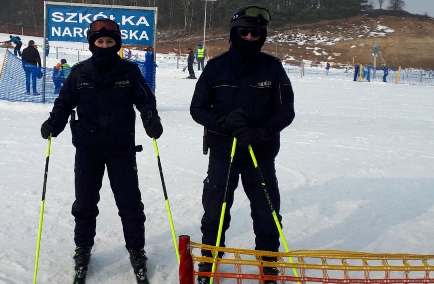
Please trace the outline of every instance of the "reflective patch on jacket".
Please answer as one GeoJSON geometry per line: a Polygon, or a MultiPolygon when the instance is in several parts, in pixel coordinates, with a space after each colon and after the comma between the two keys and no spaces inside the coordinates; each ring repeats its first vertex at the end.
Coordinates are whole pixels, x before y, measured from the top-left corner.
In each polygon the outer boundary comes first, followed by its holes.
{"type": "Polygon", "coordinates": [[[272,86],[272,82],[268,80],[264,81],[260,81],[255,83],[250,84],[251,87],[258,88],[271,88],[272,86]]]}
{"type": "Polygon", "coordinates": [[[93,82],[82,81],[78,81],[77,84],[77,88],[78,90],[83,89],[91,89],[95,88],[95,86],[93,82]]]}
{"type": "Polygon", "coordinates": [[[121,80],[119,81],[115,81],[114,83],[114,87],[123,88],[127,87],[131,87],[131,83],[130,80],[121,80]]]}

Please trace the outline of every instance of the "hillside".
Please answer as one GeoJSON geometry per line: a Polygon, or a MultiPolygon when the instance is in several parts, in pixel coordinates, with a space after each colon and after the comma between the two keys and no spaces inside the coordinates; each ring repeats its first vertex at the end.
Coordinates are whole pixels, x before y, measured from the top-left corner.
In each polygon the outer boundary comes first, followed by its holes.
{"type": "MultiPolygon", "coordinates": [[[[371,52],[373,45],[378,45],[380,49],[380,55],[377,60],[378,66],[384,63],[390,66],[397,66],[430,69],[434,69],[434,19],[410,14],[405,12],[395,13],[379,10],[362,15],[339,20],[323,21],[311,24],[294,24],[269,31],[269,39],[265,45],[265,51],[273,54],[285,61],[297,64],[301,59],[312,61],[312,64],[319,64],[328,61],[338,65],[353,64],[353,58],[356,63],[372,63],[372,57],[371,52]]],[[[161,52],[178,52],[178,47],[184,54],[189,46],[193,47],[202,40],[203,34],[188,36],[171,32],[161,32],[157,48],[161,52]]],[[[219,33],[207,34],[207,45],[210,56],[215,56],[228,48],[228,31],[219,33]]]]}

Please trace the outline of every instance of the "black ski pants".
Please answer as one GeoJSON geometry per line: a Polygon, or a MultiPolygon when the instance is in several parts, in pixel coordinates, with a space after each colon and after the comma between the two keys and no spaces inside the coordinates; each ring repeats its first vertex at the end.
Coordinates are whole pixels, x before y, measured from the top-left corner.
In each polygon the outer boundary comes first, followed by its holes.
{"type": "Polygon", "coordinates": [[[100,199],[99,193],[102,183],[104,172],[106,167],[112,190],[122,224],[127,249],[144,247],[144,225],[145,219],[144,209],[138,184],[136,157],[134,150],[117,152],[94,149],[90,150],[77,148],[75,159],[75,200],[72,206],[72,214],[75,218],[75,235],[74,239],[77,246],[92,246],[94,242],[94,238],[96,230],[96,218],[99,212],[97,205],[100,199]]]}
{"type": "MultiPolygon", "coordinates": [[[[279,247],[279,234],[274,221],[263,191],[260,187],[260,179],[254,167],[249,153],[246,147],[242,147],[238,146],[234,157],[228,185],[226,213],[224,219],[222,236],[220,245],[224,247],[225,241],[225,232],[229,227],[231,218],[230,209],[234,200],[234,192],[237,187],[240,175],[244,190],[250,202],[251,214],[255,236],[256,250],[278,251],[279,247]]],[[[201,220],[202,241],[204,244],[215,245],[218,231],[219,219],[221,211],[230,156],[230,147],[211,147],[210,151],[208,171],[208,175],[204,182],[202,201],[203,207],[205,212],[201,220]]],[[[255,154],[264,177],[270,198],[279,220],[281,223],[280,208],[280,197],[277,180],[275,172],[275,159],[274,155],[266,154],[259,151],[255,154]]],[[[202,251],[202,254],[210,256],[210,251],[202,251]]]]}

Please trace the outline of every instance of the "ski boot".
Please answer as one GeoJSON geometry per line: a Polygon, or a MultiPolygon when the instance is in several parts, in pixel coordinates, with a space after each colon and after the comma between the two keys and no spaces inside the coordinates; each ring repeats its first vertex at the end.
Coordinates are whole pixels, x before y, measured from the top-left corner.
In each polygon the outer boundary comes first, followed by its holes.
{"type": "MultiPolygon", "coordinates": [[[[263,274],[265,275],[269,275],[276,276],[279,274],[279,270],[275,267],[271,267],[265,266],[267,267],[263,267],[263,274]]],[[[269,262],[276,262],[277,260],[277,258],[273,257],[268,257],[264,256],[263,258],[262,256],[262,260],[269,262]]],[[[265,279],[264,284],[277,284],[277,280],[266,280],[265,279]]]]}
{"type": "MultiPolygon", "coordinates": [[[[279,274],[279,270],[275,267],[264,267],[263,270],[263,274],[266,275],[270,275],[277,276],[279,274]]],[[[277,281],[275,280],[266,280],[265,279],[264,284],[277,284],[277,281]]]]}
{"type": "MultiPolygon", "coordinates": [[[[212,263],[202,262],[198,264],[198,268],[199,272],[211,272],[212,270],[212,263]]],[[[198,276],[197,280],[197,284],[206,284],[210,283],[210,278],[207,276],[198,276]]]]}
{"type": "Polygon", "coordinates": [[[138,284],[149,284],[149,282],[147,276],[147,270],[146,266],[147,258],[144,250],[143,248],[141,249],[128,249],[128,251],[130,255],[130,259],[136,278],[138,284]]]}
{"type": "Polygon", "coordinates": [[[85,283],[86,275],[88,269],[88,265],[90,260],[91,252],[92,247],[76,247],[74,256],[73,256],[75,263],[75,272],[73,284],[83,284],[85,283]]]}

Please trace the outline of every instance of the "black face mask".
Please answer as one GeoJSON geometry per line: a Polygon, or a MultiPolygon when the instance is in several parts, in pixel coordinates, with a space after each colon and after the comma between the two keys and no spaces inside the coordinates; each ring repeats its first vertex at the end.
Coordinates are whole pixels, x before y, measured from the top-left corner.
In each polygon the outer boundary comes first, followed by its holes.
{"type": "Polygon", "coordinates": [[[113,66],[113,65],[119,57],[117,53],[118,48],[115,44],[115,46],[107,48],[103,48],[95,47],[93,52],[92,59],[93,63],[100,69],[105,68],[109,68],[113,66]]]}
{"type": "Polygon", "coordinates": [[[261,49],[265,41],[266,37],[266,30],[263,31],[263,33],[258,40],[253,41],[249,41],[242,39],[239,33],[236,28],[232,28],[230,34],[230,39],[232,47],[241,53],[243,56],[248,57],[252,57],[254,56],[261,51],[261,49]]]}

